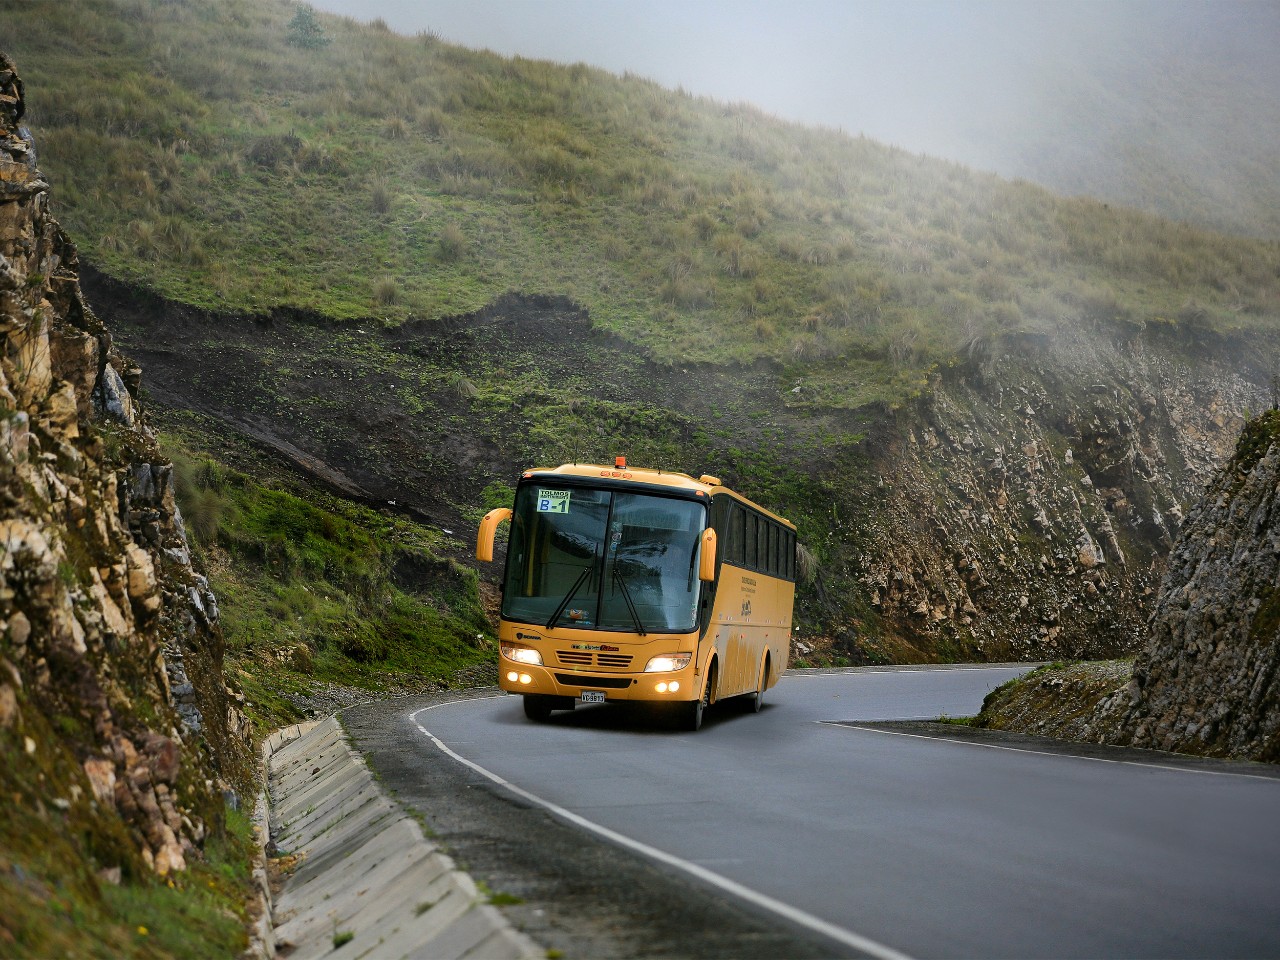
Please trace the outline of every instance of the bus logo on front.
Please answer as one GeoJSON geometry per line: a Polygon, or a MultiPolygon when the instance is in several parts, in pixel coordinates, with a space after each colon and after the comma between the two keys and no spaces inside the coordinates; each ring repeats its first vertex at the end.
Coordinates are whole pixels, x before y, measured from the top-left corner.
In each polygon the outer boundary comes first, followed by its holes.
{"type": "Polygon", "coordinates": [[[537,512],[567,514],[569,510],[570,498],[570,490],[557,490],[539,489],[537,500],[537,512]]]}

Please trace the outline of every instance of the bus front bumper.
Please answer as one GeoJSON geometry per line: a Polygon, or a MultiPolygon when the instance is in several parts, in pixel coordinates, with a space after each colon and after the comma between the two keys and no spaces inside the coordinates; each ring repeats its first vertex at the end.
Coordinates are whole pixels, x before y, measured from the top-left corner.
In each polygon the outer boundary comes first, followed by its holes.
{"type": "Polygon", "coordinates": [[[514,662],[501,658],[499,666],[499,686],[509,693],[543,695],[579,699],[599,702],[601,693],[605,701],[677,702],[694,700],[700,695],[699,678],[692,663],[683,670],[657,673],[600,673],[579,672],[559,667],[536,666],[514,662]]]}

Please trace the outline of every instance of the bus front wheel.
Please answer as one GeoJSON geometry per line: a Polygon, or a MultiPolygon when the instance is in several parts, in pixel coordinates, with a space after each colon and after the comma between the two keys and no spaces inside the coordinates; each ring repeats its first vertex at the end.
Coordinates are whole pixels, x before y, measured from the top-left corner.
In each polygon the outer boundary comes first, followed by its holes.
{"type": "Polygon", "coordinates": [[[527,694],[523,696],[523,707],[526,717],[533,721],[544,722],[549,719],[552,711],[552,698],[543,695],[527,694]]]}
{"type": "Polygon", "coordinates": [[[685,727],[693,732],[699,730],[702,724],[705,711],[710,705],[713,686],[716,678],[714,669],[708,675],[701,697],[687,706],[686,722],[685,727]]]}

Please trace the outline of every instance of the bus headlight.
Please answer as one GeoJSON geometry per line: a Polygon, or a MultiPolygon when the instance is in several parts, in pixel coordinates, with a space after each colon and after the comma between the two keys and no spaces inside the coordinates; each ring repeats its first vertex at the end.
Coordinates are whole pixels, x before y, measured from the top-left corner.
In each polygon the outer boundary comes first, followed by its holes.
{"type": "Polygon", "coordinates": [[[688,666],[692,658],[692,653],[670,653],[650,658],[646,665],[645,672],[672,672],[681,670],[688,666]]]}
{"type": "Polygon", "coordinates": [[[507,643],[500,643],[500,651],[502,656],[515,662],[533,665],[542,665],[543,661],[539,652],[531,648],[507,643]]]}

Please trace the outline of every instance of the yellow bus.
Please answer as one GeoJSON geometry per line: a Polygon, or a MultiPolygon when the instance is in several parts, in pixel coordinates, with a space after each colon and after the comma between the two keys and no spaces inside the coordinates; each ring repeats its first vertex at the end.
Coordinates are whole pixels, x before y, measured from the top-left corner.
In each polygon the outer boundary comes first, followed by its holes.
{"type": "Polygon", "coordinates": [[[684,727],[697,731],[710,704],[732,697],[744,697],[758,712],[765,693],[787,669],[796,573],[796,532],[792,524],[721,485],[717,478],[630,467],[622,456],[612,466],[575,464],[523,472],[513,506],[490,511],[479,526],[476,557],[491,562],[498,524],[510,520],[499,629],[499,683],[503,690],[522,695],[525,714],[532,720],[545,721],[553,710],[572,710],[579,702],[644,701],[673,704],[684,727]]]}

